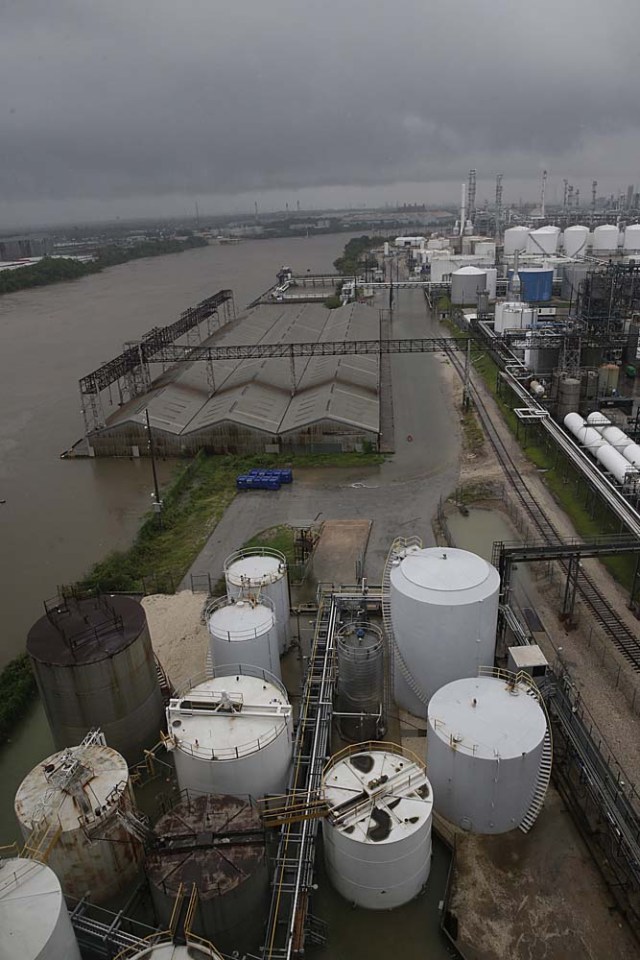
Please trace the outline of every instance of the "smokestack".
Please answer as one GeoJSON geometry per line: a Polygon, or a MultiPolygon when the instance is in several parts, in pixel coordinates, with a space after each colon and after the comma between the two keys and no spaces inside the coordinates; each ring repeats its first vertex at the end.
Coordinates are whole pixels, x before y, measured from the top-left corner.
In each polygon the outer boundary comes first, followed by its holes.
{"type": "Polygon", "coordinates": [[[461,186],[461,197],[460,220],[460,236],[463,236],[465,227],[466,219],[466,184],[464,181],[461,186]]]}

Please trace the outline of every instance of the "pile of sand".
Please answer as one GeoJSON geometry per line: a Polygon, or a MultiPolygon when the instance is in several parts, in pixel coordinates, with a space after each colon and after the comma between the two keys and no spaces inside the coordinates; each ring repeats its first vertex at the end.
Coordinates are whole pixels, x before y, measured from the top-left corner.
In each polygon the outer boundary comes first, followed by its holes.
{"type": "Polygon", "coordinates": [[[183,591],[173,595],[158,594],[144,597],[142,603],[147,617],[153,648],[174,686],[178,689],[190,678],[203,676],[208,645],[208,629],[202,621],[202,614],[206,596],[188,591],[183,591]]]}

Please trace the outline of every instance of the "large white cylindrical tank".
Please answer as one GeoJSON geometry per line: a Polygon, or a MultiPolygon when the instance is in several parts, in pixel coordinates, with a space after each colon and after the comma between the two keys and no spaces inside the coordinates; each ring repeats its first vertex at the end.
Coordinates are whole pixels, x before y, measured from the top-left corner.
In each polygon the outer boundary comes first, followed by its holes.
{"type": "Polygon", "coordinates": [[[532,254],[537,254],[552,255],[556,253],[558,247],[560,232],[560,228],[553,226],[544,226],[530,232],[527,239],[526,252],[532,254]]]}
{"type": "Polygon", "coordinates": [[[522,329],[529,328],[535,325],[537,317],[537,313],[535,309],[519,301],[504,301],[496,304],[495,312],[494,329],[495,333],[501,333],[508,329],[522,329]]]}
{"type": "Polygon", "coordinates": [[[261,597],[266,595],[273,604],[275,613],[281,655],[289,648],[291,640],[290,625],[290,604],[287,562],[283,553],[269,548],[246,548],[230,555],[225,561],[224,570],[227,594],[230,598],[242,594],[259,592],[261,597]]]}
{"type": "Polygon", "coordinates": [[[323,845],[328,875],[333,885],[348,902],[367,909],[391,909],[405,904],[416,896],[427,882],[431,861],[432,791],[423,763],[405,749],[391,743],[363,743],[349,748],[333,757],[323,772],[322,795],[331,812],[323,821],[323,845]]]}
{"type": "Polygon", "coordinates": [[[208,623],[212,661],[215,666],[241,663],[261,668],[268,671],[281,679],[279,640],[276,625],[276,620],[272,602],[266,597],[259,600],[253,596],[243,597],[223,598],[208,607],[208,623]]]}
{"type": "Polygon", "coordinates": [[[478,294],[486,290],[487,282],[487,276],[485,271],[473,266],[466,266],[457,270],[452,274],[451,281],[451,302],[458,305],[467,304],[477,304],[478,294]]]}
{"type": "Polygon", "coordinates": [[[199,939],[187,936],[185,945],[175,945],[171,939],[160,940],[151,945],[147,945],[138,953],[131,953],[127,955],[127,960],[225,960],[214,946],[199,939]]]}
{"type": "Polygon", "coordinates": [[[581,225],[574,225],[566,228],[563,234],[563,243],[565,255],[569,257],[586,256],[589,237],[589,227],[581,225]]]}
{"type": "Polygon", "coordinates": [[[624,234],[623,249],[625,253],[629,254],[640,253],[640,224],[632,224],[626,227],[624,234]]]}
{"type": "Polygon", "coordinates": [[[190,683],[176,698],[171,700],[167,709],[168,729],[174,749],[175,766],[180,788],[203,793],[222,793],[259,799],[268,794],[283,794],[286,788],[292,751],[293,733],[291,710],[285,688],[277,678],[263,670],[243,665],[214,667],[213,677],[190,683]]]}
{"type": "Polygon", "coordinates": [[[594,255],[606,253],[614,253],[617,251],[619,239],[619,231],[617,225],[607,224],[598,226],[593,230],[593,241],[592,250],[594,255]]]}
{"type": "Polygon", "coordinates": [[[500,580],[497,570],[484,559],[465,550],[435,547],[421,549],[411,546],[390,570],[390,613],[397,648],[394,673],[394,695],[398,705],[416,714],[424,714],[426,701],[442,686],[457,678],[476,674],[479,666],[493,666],[494,661],[500,580]],[[407,670],[420,694],[413,689],[407,670]]]}
{"type": "Polygon", "coordinates": [[[155,912],[162,929],[170,929],[170,920],[181,888],[189,890],[194,882],[198,890],[198,909],[190,931],[209,940],[227,954],[257,953],[264,934],[264,924],[269,902],[269,877],[265,834],[258,810],[247,798],[207,794],[197,796],[187,795],[155,824],[154,829],[158,841],[145,859],[145,868],[155,912]]]}
{"type": "Polygon", "coordinates": [[[529,235],[529,228],[522,226],[514,226],[504,231],[504,256],[509,257],[514,255],[516,251],[524,252],[527,245],[527,239],[529,235]]]}
{"type": "Polygon", "coordinates": [[[17,858],[0,861],[0,957],[7,960],[82,960],[59,880],[50,868],[36,860],[17,858]]]}
{"type": "Polygon", "coordinates": [[[24,778],[15,796],[15,811],[22,834],[30,847],[37,847],[40,838],[47,833],[46,824],[50,824],[48,836],[59,834],[49,853],[48,864],[56,873],[66,894],[79,900],[89,892],[92,902],[102,903],[114,897],[134,879],[139,870],[143,856],[142,844],[123,825],[120,818],[135,809],[126,760],[114,750],[98,742],[54,754],[37,766],[24,778]]]}
{"type": "Polygon", "coordinates": [[[476,833],[485,834],[502,833],[519,826],[532,801],[539,773],[547,724],[544,712],[528,685],[488,676],[461,679],[447,685],[436,692],[429,703],[427,731],[427,759],[430,779],[433,786],[435,810],[453,824],[476,833]]]}

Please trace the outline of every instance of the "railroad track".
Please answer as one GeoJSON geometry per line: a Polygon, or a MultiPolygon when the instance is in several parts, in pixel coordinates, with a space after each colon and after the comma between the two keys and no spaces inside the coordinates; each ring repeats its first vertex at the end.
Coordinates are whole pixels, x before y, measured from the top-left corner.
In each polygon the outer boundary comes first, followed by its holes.
{"type": "MultiPolygon", "coordinates": [[[[487,407],[472,381],[469,386],[477,413],[504,472],[511,484],[516,495],[544,539],[551,544],[562,543],[561,535],[536,501],[493,423],[487,407]]],[[[581,600],[619,651],[636,672],[640,672],[640,641],[619,616],[602,594],[589,574],[581,569],[578,575],[577,587],[581,600]]],[[[459,375],[464,379],[464,364],[456,353],[451,351],[448,358],[459,375]]],[[[564,561],[559,561],[564,571],[568,574],[568,564],[564,561]]]]}

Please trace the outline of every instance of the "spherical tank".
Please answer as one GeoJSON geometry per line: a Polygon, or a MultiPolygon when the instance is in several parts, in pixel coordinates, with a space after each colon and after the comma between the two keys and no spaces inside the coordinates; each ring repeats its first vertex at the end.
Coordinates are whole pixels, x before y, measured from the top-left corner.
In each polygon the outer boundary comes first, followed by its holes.
{"type": "Polygon", "coordinates": [[[538,778],[547,726],[545,714],[528,684],[486,676],[458,680],[439,689],[429,702],[427,732],[427,759],[430,779],[433,786],[435,810],[453,824],[476,833],[488,834],[505,832],[519,826],[532,801],[538,778]]]}
{"type": "Polygon", "coordinates": [[[254,597],[239,597],[237,598],[222,598],[208,608],[208,623],[210,638],[210,647],[213,664],[217,666],[240,663],[250,665],[267,670],[281,680],[279,641],[273,605],[267,597],[259,601],[254,597]]]}
{"type": "Polygon", "coordinates": [[[337,712],[352,715],[339,717],[341,735],[349,740],[375,740],[380,736],[384,726],[384,642],[382,632],[374,623],[353,621],[342,626],[337,636],[338,674],[337,712]]]}
{"type": "Polygon", "coordinates": [[[404,557],[391,568],[390,604],[391,617],[397,649],[394,672],[394,694],[398,705],[416,714],[424,714],[426,701],[443,685],[457,678],[476,674],[479,666],[493,666],[494,660],[500,579],[497,570],[481,557],[461,549],[432,547],[424,549],[409,548],[404,557]]]}
{"type": "Polygon", "coordinates": [[[586,256],[589,237],[589,227],[581,225],[574,225],[566,228],[563,234],[563,243],[565,255],[569,257],[582,256],[586,256]]]}
{"type": "Polygon", "coordinates": [[[132,764],[142,759],[144,749],[158,742],[164,719],[162,697],[145,612],[137,601],[121,596],[98,596],[78,600],[59,598],[45,605],[46,613],[29,631],[27,646],[55,744],[60,750],[70,743],[80,743],[89,729],[99,727],[104,731],[108,743],[132,764]]]}
{"type": "Polygon", "coordinates": [[[486,271],[468,265],[457,270],[452,274],[451,281],[451,301],[455,304],[472,304],[477,303],[478,293],[486,291],[487,281],[486,271]]]}
{"type": "Polygon", "coordinates": [[[226,559],[224,567],[227,595],[233,597],[246,593],[260,592],[260,597],[267,597],[273,602],[281,655],[289,648],[291,640],[290,627],[290,607],[287,563],[284,554],[269,548],[246,548],[231,555],[226,559]]]}
{"type": "Polygon", "coordinates": [[[530,232],[527,239],[526,252],[532,254],[554,255],[557,251],[560,233],[560,229],[555,226],[544,226],[530,232]]]}
{"type": "Polygon", "coordinates": [[[632,224],[626,227],[624,234],[623,249],[625,253],[631,254],[640,252],[640,224],[632,224]]]}
{"type": "Polygon", "coordinates": [[[198,908],[192,932],[212,942],[225,954],[256,952],[261,942],[269,899],[269,876],[264,831],[257,809],[246,798],[209,794],[195,797],[190,795],[159,820],[154,829],[159,842],[146,859],[145,866],[157,918],[163,929],[167,929],[181,885],[188,890],[194,882],[198,891],[198,908]]]}
{"type": "Polygon", "coordinates": [[[608,224],[597,226],[593,232],[593,242],[592,249],[594,254],[613,253],[617,251],[619,240],[619,231],[617,225],[608,224]]]}
{"type": "Polygon", "coordinates": [[[430,869],[432,844],[431,839],[433,796],[423,763],[409,751],[390,743],[364,743],[348,748],[331,759],[323,772],[322,793],[330,812],[323,822],[323,846],[328,875],[333,885],[348,902],[367,909],[390,909],[401,906],[417,896],[427,881],[430,869]]]}
{"type": "Polygon", "coordinates": [[[529,228],[522,226],[517,226],[506,229],[504,233],[504,257],[513,256],[516,251],[524,252],[527,245],[527,239],[529,235],[529,228]]]}
{"type": "Polygon", "coordinates": [[[66,894],[78,899],[89,893],[92,901],[102,903],[117,895],[137,875],[143,856],[142,844],[122,825],[121,817],[131,813],[134,807],[127,764],[123,757],[114,750],[99,743],[92,743],[56,753],[32,770],[21,783],[15,798],[15,811],[22,834],[30,845],[36,844],[47,823],[59,834],[49,853],[48,863],[57,875],[66,894]]]}
{"type": "Polygon", "coordinates": [[[214,668],[213,676],[191,684],[176,698],[171,700],[167,712],[168,729],[174,748],[175,765],[180,788],[205,793],[220,793],[261,798],[268,794],[281,794],[285,791],[291,757],[293,736],[291,710],[284,687],[278,679],[264,670],[244,665],[227,665],[214,668]]]}
{"type": "Polygon", "coordinates": [[[0,957],[12,960],[81,960],[81,956],[59,881],[54,872],[48,867],[36,860],[16,858],[0,860],[0,957]]]}

